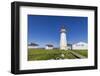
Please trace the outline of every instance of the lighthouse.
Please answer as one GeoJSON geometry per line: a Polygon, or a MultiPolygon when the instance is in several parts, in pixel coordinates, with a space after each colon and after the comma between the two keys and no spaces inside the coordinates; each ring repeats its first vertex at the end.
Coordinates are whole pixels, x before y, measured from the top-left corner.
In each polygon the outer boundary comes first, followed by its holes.
{"type": "Polygon", "coordinates": [[[60,32],[60,49],[63,50],[67,50],[67,43],[66,32],[67,32],[64,26],[62,26],[60,32]]]}

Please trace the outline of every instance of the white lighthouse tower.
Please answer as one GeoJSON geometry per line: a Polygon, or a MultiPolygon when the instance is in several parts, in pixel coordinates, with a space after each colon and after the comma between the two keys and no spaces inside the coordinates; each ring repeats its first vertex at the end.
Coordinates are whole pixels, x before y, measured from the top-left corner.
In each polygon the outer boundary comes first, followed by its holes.
{"type": "Polygon", "coordinates": [[[66,30],[64,26],[63,25],[60,31],[60,49],[63,50],[67,50],[67,43],[66,34],[66,30]]]}

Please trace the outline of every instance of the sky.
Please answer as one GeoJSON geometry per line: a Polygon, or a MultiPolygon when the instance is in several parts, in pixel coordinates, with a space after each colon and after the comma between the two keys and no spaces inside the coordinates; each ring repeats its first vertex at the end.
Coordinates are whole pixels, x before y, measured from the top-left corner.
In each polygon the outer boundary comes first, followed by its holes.
{"type": "Polygon", "coordinates": [[[28,15],[28,43],[32,43],[31,42],[35,43],[39,45],[39,47],[45,47],[46,44],[53,44],[54,47],[59,47],[60,41],[60,30],[63,25],[65,27],[67,32],[66,31],[66,36],[68,44],[73,44],[81,41],[82,42],[86,42],[87,44],[88,37],[87,39],[88,35],[87,36],[88,32],[88,17],[84,17],[70,16],[55,16],[39,15],[28,15]]]}

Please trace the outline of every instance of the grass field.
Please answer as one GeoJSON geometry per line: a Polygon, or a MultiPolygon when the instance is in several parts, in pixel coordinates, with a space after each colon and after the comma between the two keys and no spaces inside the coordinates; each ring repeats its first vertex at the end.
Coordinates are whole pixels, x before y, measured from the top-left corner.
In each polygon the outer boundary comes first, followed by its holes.
{"type": "Polygon", "coordinates": [[[52,60],[65,59],[76,59],[78,58],[69,51],[74,51],[76,53],[86,57],[87,59],[88,55],[88,51],[86,50],[63,50],[55,49],[51,50],[39,49],[28,49],[28,61],[39,60],[50,60],[54,59],[52,60]]]}

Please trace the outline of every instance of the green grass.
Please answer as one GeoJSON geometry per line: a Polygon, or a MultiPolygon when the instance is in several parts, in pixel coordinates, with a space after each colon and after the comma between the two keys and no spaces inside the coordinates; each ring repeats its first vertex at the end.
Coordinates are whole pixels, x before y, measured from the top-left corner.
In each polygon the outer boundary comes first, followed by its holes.
{"type": "MultiPolygon", "coordinates": [[[[77,59],[74,55],[69,52],[71,50],[63,50],[55,49],[51,50],[39,49],[28,49],[28,59],[29,61],[36,60],[48,60],[52,59],[56,60],[61,59],[77,59]],[[63,57],[63,55],[64,55],[64,56],[63,57]]],[[[82,52],[75,50],[74,51],[76,52],[83,55],[88,56],[84,53],[88,53],[86,52],[82,52]]]]}

